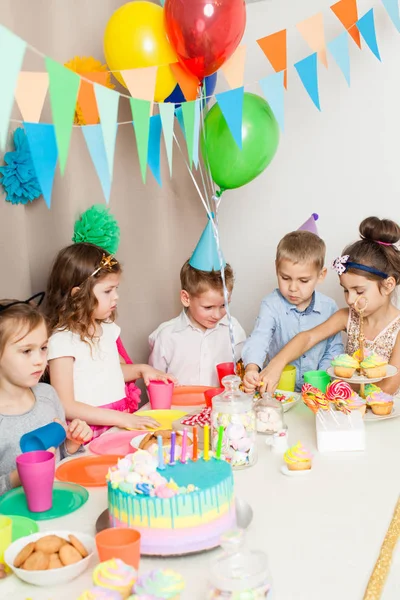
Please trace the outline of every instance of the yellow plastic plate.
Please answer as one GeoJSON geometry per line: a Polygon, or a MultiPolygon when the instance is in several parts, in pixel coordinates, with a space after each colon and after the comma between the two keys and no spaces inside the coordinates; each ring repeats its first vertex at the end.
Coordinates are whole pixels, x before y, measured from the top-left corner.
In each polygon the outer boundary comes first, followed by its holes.
{"type": "MultiPolygon", "coordinates": [[[[156,431],[159,429],[168,430],[172,430],[172,426],[173,422],[184,417],[187,413],[187,411],[171,410],[147,410],[145,411],[140,411],[136,413],[137,416],[150,417],[156,420],[159,424],[159,426],[155,428],[147,429],[150,431],[156,431]]],[[[141,431],[136,429],[132,431],[141,431]]]]}

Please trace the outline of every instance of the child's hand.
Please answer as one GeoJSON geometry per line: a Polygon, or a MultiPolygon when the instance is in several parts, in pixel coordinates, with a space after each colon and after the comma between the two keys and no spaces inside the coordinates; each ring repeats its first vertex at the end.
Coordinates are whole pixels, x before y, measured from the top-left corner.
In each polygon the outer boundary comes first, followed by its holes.
{"type": "Polygon", "coordinates": [[[142,372],[142,377],[146,386],[148,386],[150,381],[153,380],[163,381],[163,382],[167,383],[170,381],[175,384],[179,384],[178,383],[177,379],[171,374],[166,373],[158,370],[148,365],[144,365],[142,372]]]}
{"type": "Polygon", "coordinates": [[[122,428],[130,429],[145,430],[148,428],[155,428],[161,425],[154,419],[150,417],[141,417],[137,415],[141,413],[129,414],[125,413],[121,413],[121,423],[119,426],[122,428]]]}
{"type": "Polygon", "coordinates": [[[67,440],[72,442],[80,446],[81,445],[90,441],[93,435],[93,432],[89,425],[86,422],[79,419],[74,419],[68,426],[66,432],[67,440]]]}
{"type": "Polygon", "coordinates": [[[243,383],[244,391],[247,393],[254,393],[255,389],[259,386],[260,382],[260,376],[258,372],[254,370],[250,370],[246,372],[243,379],[243,383]]]}
{"type": "Polygon", "coordinates": [[[272,360],[259,375],[260,383],[259,391],[262,394],[266,392],[273,394],[277,388],[282,372],[282,368],[274,366],[272,360]]]}

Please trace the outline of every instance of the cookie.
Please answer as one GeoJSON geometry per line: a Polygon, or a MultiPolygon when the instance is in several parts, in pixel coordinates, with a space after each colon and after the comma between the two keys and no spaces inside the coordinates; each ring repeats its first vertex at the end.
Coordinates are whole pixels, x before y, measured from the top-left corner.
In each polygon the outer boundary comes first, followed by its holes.
{"type": "Polygon", "coordinates": [[[82,556],[76,548],[70,544],[65,544],[60,548],[59,554],[60,560],[64,566],[67,566],[78,562],[82,560],[82,556]]]}
{"type": "Polygon", "coordinates": [[[61,562],[58,553],[54,553],[49,556],[49,564],[48,568],[49,570],[52,569],[62,568],[64,566],[61,562]]]}
{"type": "Polygon", "coordinates": [[[76,548],[83,558],[87,557],[88,556],[88,552],[84,546],[74,535],[70,534],[68,535],[70,542],[74,548],[76,548]]]}
{"type": "Polygon", "coordinates": [[[41,551],[34,551],[23,564],[21,568],[25,570],[33,571],[42,570],[47,570],[49,565],[50,560],[49,555],[41,551]]]}
{"type": "Polygon", "coordinates": [[[17,568],[21,567],[21,566],[29,557],[34,551],[36,546],[35,547],[35,542],[30,542],[32,543],[27,544],[17,555],[14,561],[14,566],[17,568]]]}
{"type": "Polygon", "coordinates": [[[139,445],[139,449],[143,449],[144,450],[150,440],[152,439],[153,435],[154,434],[149,433],[143,438],[139,445]]]}
{"type": "Polygon", "coordinates": [[[47,535],[37,540],[36,545],[36,550],[41,551],[47,554],[52,554],[57,553],[62,546],[66,543],[66,540],[59,537],[55,535],[47,535]]]}

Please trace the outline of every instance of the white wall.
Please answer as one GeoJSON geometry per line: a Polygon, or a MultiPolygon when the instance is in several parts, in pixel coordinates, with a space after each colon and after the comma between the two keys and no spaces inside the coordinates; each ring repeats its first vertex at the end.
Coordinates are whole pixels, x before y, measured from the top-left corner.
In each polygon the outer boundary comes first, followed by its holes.
{"type": "MultiPolygon", "coordinates": [[[[400,184],[399,175],[400,149],[400,78],[399,74],[400,38],[379,0],[358,0],[361,15],[371,8],[375,8],[377,36],[382,59],[380,64],[364,43],[362,52],[351,40],[351,85],[350,89],[332,57],[328,56],[329,69],[319,65],[321,114],[314,106],[305,91],[293,66],[289,68],[286,101],[286,127],[275,159],[259,178],[245,187],[224,194],[220,216],[220,225],[225,257],[234,266],[237,280],[231,310],[241,321],[247,332],[251,331],[261,298],[275,287],[274,260],[276,245],[284,234],[297,228],[314,212],[320,213],[319,231],[327,245],[327,263],[341,253],[344,246],[357,238],[359,224],[364,217],[374,214],[400,221],[400,184]]],[[[256,81],[271,72],[270,65],[254,40],[284,28],[288,28],[288,57],[290,65],[310,54],[309,48],[295,28],[296,23],[320,11],[324,14],[326,37],[328,42],[344,30],[329,7],[333,0],[309,0],[305,3],[288,0],[264,0],[247,6],[248,23],[244,41],[248,50],[245,82],[256,81]]],[[[320,290],[332,296],[343,306],[344,302],[335,274],[331,272],[320,290]]],[[[245,90],[261,94],[258,84],[245,90]]]]}

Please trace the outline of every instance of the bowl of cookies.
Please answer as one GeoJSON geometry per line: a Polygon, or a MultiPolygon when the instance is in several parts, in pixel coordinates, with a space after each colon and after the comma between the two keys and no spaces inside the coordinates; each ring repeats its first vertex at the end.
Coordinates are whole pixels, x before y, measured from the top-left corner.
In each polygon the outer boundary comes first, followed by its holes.
{"type": "Polygon", "coordinates": [[[37,533],[18,539],[9,546],[4,555],[5,562],[18,578],[30,584],[40,586],[51,586],[69,582],[77,577],[87,569],[95,549],[95,541],[91,536],[81,533],[65,531],[57,531],[50,533],[37,533]]]}

